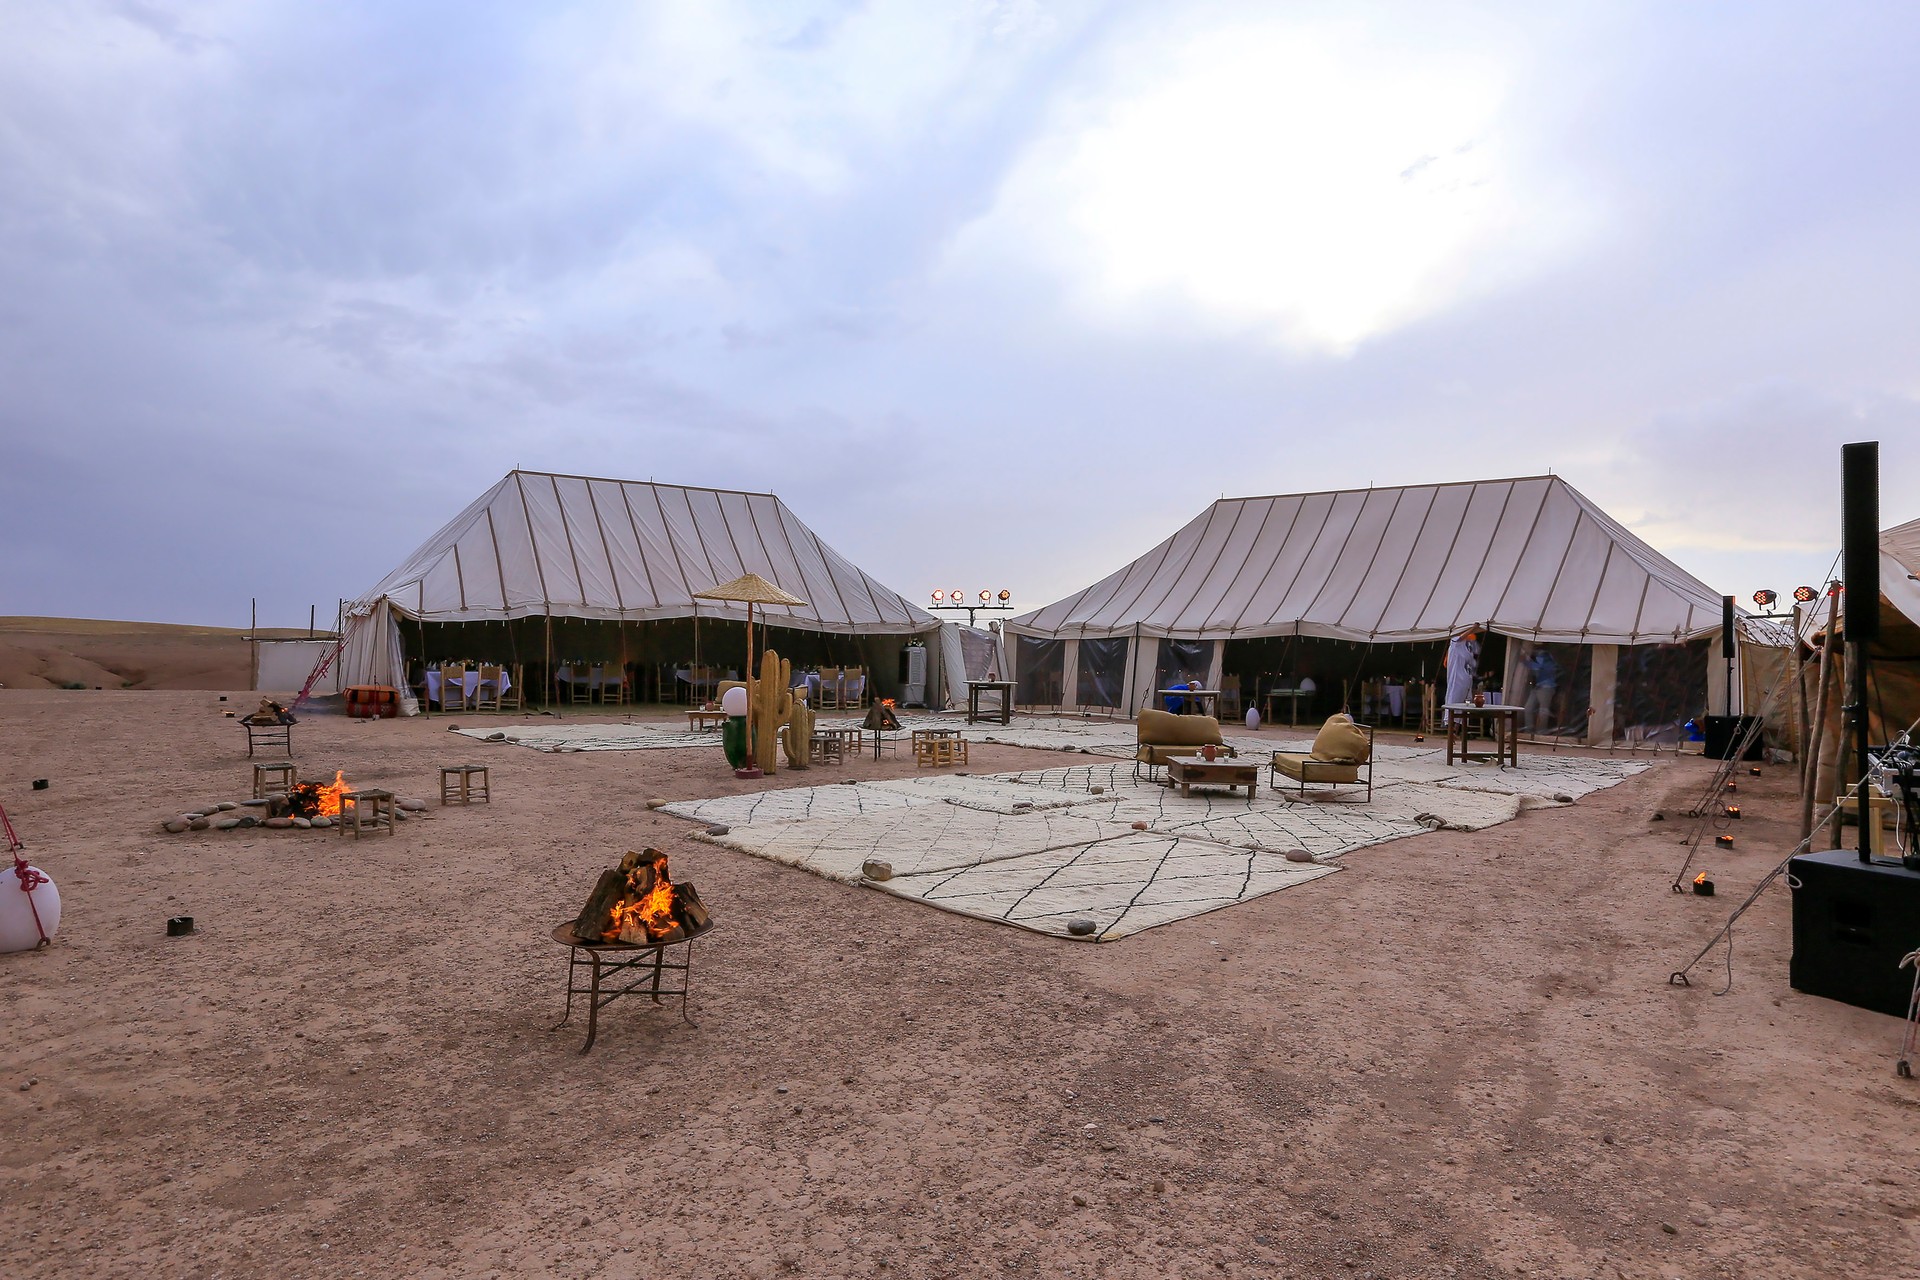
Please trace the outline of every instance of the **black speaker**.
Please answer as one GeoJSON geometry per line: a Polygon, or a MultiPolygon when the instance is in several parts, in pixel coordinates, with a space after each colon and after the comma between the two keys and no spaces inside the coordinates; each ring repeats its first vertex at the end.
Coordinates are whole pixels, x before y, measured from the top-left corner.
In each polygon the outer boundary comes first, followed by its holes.
{"type": "Polygon", "coordinates": [[[1727,660],[1732,660],[1735,656],[1735,596],[1723,596],[1722,657],[1727,660]]]}
{"type": "Polygon", "coordinates": [[[1862,863],[1852,848],[1799,855],[1791,859],[1790,872],[1794,879],[1790,984],[1797,990],[1905,1019],[1913,989],[1914,971],[1899,968],[1902,956],[1920,947],[1920,874],[1895,863],[1862,863]]]}
{"type": "MultiPolygon", "coordinates": [[[[1724,760],[1730,759],[1749,729],[1759,718],[1751,716],[1709,716],[1705,717],[1703,754],[1705,758],[1724,760]]],[[[1761,735],[1756,734],[1741,759],[1756,761],[1763,758],[1764,745],[1761,735]]]]}
{"type": "Polygon", "coordinates": [[[1878,442],[1843,444],[1843,533],[1845,637],[1848,641],[1868,642],[1878,638],[1880,618],[1878,476],[1878,442]]]}

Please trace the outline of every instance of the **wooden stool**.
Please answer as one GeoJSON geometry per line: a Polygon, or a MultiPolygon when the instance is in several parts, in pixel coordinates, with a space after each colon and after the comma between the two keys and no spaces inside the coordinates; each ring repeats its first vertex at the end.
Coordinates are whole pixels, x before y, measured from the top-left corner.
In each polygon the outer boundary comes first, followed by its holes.
{"type": "Polygon", "coordinates": [[[912,730],[911,744],[917,767],[941,767],[968,763],[967,743],[958,730],[948,729],[912,730]]]}
{"type": "Polygon", "coordinates": [[[455,803],[465,805],[477,801],[490,803],[488,765],[463,764],[440,767],[440,801],[443,806],[455,803]]]}
{"type": "Polygon", "coordinates": [[[296,765],[291,761],[276,763],[257,763],[252,764],[253,778],[252,798],[257,799],[263,798],[273,791],[290,792],[297,786],[296,765]]]}
{"type": "Polygon", "coordinates": [[[380,789],[364,789],[343,794],[337,828],[343,837],[350,829],[356,840],[365,832],[383,832],[393,835],[396,825],[394,796],[392,792],[380,789]]]}
{"type": "Polygon", "coordinates": [[[844,763],[842,737],[838,732],[816,730],[810,737],[811,755],[815,763],[840,765],[844,763]]]}

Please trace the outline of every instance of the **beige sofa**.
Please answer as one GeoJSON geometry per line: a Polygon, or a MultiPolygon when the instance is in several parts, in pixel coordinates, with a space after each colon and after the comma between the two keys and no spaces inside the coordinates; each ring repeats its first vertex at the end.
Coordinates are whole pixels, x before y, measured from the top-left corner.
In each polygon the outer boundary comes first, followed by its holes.
{"type": "Polygon", "coordinates": [[[1325,783],[1335,788],[1364,782],[1369,803],[1373,789],[1372,768],[1374,726],[1358,724],[1344,712],[1329,718],[1317,734],[1310,754],[1274,751],[1270,768],[1270,784],[1278,789],[1282,775],[1297,783],[1303,797],[1309,783],[1325,783]]]}
{"type": "MultiPolygon", "coordinates": [[[[1212,716],[1180,715],[1150,708],[1141,710],[1137,722],[1137,743],[1134,774],[1138,778],[1144,765],[1150,779],[1154,769],[1164,767],[1171,758],[1198,755],[1204,746],[1225,747],[1218,720],[1212,716]]],[[[1232,754],[1231,747],[1225,753],[1232,754]]]]}

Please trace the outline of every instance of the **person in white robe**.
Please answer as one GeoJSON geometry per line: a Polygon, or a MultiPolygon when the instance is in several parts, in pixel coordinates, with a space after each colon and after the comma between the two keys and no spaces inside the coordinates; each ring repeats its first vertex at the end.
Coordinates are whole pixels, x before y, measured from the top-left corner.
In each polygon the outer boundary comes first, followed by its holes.
{"type": "MultiPolygon", "coordinates": [[[[1464,704],[1471,700],[1476,675],[1480,646],[1476,630],[1468,629],[1451,640],[1444,660],[1446,671],[1445,702],[1449,704],[1464,704]]],[[[1450,722],[1450,712],[1445,718],[1450,722]]]]}

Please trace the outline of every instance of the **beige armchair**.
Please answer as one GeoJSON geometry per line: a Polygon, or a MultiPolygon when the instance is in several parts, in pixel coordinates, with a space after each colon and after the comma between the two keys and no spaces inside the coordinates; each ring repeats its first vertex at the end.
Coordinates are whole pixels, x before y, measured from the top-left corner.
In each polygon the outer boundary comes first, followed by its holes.
{"type": "Polygon", "coordinates": [[[1154,769],[1164,767],[1171,758],[1198,755],[1204,746],[1224,747],[1218,719],[1206,716],[1174,714],[1148,707],[1140,712],[1137,721],[1137,742],[1134,775],[1139,778],[1143,764],[1150,779],[1154,769]]]}
{"type": "Polygon", "coordinates": [[[1310,754],[1274,751],[1270,768],[1270,785],[1279,788],[1279,777],[1284,776],[1298,783],[1300,794],[1304,797],[1308,783],[1324,783],[1334,788],[1364,782],[1369,803],[1373,789],[1372,768],[1374,726],[1358,724],[1344,712],[1329,718],[1316,736],[1310,754]]]}

